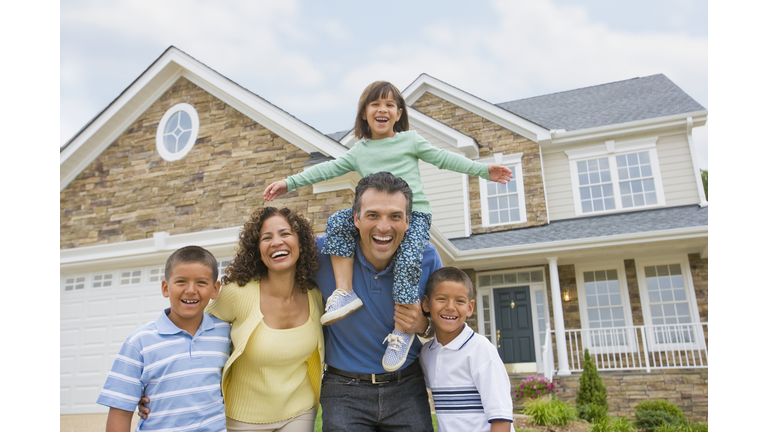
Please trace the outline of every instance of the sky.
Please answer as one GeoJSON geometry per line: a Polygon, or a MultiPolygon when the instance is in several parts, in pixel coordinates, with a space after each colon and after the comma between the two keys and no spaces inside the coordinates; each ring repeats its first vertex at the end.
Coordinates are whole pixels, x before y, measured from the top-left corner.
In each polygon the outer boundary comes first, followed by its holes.
{"type": "MultiPolygon", "coordinates": [[[[423,72],[495,104],[503,102],[662,73],[708,109],[708,4],[702,0],[648,0],[641,2],[598,0],[498,0],[346,1],[282,0],[278,1],[126,0],[61,0],[60,9],[60,146],[68,141],[172,45],[325,134],[352,128],[358,96],[369,82],[387,79],[403,90],[423,72]]],[[[700,169],[708,168],[708,126],[693,129],[700,169]]]]}

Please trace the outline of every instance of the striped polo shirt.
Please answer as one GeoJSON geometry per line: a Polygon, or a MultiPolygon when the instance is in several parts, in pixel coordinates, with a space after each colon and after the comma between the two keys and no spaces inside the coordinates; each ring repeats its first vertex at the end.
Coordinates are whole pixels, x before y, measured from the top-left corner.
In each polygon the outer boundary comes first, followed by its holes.
{"type": "Polygon", "coordinates": [[[496,348],[485,337],[478,335],[465,323],[464,330],[453,340],[444,346],[435,338],[423,346],[419,357],[427,385],[432,392],[438,424],[438,428],[441,432],[464,431],[490,432],[490,421],[499,420],[512,422],[513,410],[509,377],[496,348]]]}
{"type": "Polygon", "coordinates": [[[225,412],[221,390],[222,369],[229,357],[230,345],[230,324],[205,314],[200,327],[194,337],[171,322],[167,315],[170,309],[166,309],[157,320],[144,325],[132,333],[124,342],[116,358],[97,403],[127,411],[134,411],[143,393],[151,399],[148,405],[151,411],[147,420],[139,419],[137,431],[162,431],[166,432],[201,431],[226,431],[225,412]]]}

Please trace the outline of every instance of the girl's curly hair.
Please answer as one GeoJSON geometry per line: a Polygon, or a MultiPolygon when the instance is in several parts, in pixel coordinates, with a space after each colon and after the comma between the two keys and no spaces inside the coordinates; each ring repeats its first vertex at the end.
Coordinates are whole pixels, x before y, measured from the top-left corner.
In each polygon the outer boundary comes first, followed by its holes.
{"type": "Polygon", "coordinates": [[[267,268],[261,258],[259,246],[260,231],[265,221],[274,216],[281,216],[288,222],[299,241],[300,254],[296,264],[296,272],[295,281],[303,292],[316,287],[312,278],[314,272],[319,269],[317,250],[314,234],[310,222],[301,215],[287,208],[263,207],[253,212],[250,218],[244,225],[240,232],[236,254],[225,270],[225,274],[222,278],[222,284],[237,282],[238,286],[243,286],[252,280],[257,280],[267,273],[267,268]]]}

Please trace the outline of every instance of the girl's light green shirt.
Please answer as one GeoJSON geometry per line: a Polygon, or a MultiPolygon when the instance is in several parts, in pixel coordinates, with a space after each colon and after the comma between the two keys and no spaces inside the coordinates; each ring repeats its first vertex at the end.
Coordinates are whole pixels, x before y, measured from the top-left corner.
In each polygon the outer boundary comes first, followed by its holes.
{"type": "Polygon", "coordinates": [[[377,140],[358,141],[347,153],[337,159],[316,165],[301,173],[290,176],[286,180],[288,191],[341,176],[349,172],[356,171],[362,178],[373,173],[386,171],[405,180],[413,191],[413,210],[431,214],[432,210],[424,192],[418,165],[419,160],[429,163],[439,168],[489,179],[488,165],[473,161],[461,155],[437,148],[413,131],[397,132],[393,137],[377,140]]]}

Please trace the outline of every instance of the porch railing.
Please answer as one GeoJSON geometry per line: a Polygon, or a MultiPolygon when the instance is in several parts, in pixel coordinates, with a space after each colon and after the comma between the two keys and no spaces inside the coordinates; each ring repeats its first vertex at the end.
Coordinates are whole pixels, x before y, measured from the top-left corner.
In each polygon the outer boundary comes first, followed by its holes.
{"type": "MultiPolygon", "coordinates": [[[[589,349],[592,358],[598,369],[603,371],[618,370],[643,370],[647,371],[665,369],[708,368],[708,323],[685,324],[615,327],[614,328],[565,330],[565,347],[570,371],[583,371],[584,349],[589,349]]],[[[550,331],[551,337],[542,348],[546,350],[543,358],[546,363],[549,357],[553,363],[556,356],[549,353],[551,341],[554,337],[554,331],[550,331]]],[[[555,350],[564,349],[556,345],[555,350]]]]}

